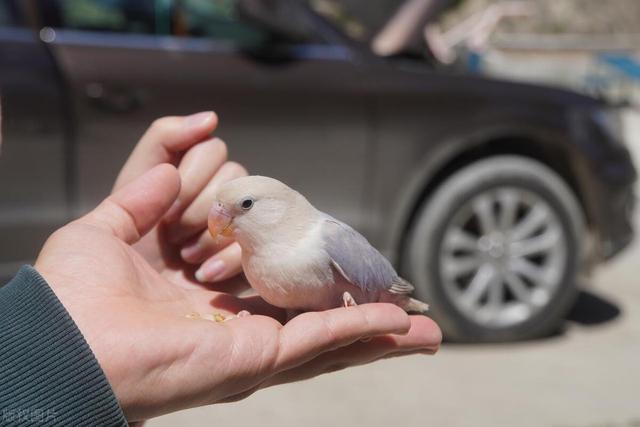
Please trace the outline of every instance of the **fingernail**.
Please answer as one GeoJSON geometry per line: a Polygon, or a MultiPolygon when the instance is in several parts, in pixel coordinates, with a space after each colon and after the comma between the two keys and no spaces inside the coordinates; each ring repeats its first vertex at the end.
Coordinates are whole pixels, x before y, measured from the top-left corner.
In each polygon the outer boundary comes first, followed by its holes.
{"type": "Polygon", "coordinates": [[[213,120],[214,114],[213,112],[201,112],[186,117],[184,121],[184,127],[189,129],[203,126],[213,120]]]}
{"type": "Polygon", "coordinates": [[[206,262],[196,271],[195,276],[198,281],[203,282],[210,282],[215,280],[215,279],[223,274],[226,268],[226,265],[224,261],[219,259],[215,259],[206,262]]]}
{"type": "Polygon", "coordinates": [[[197,242],[193,244],[182,248],[180,253],[182,258],[186,261],[194,261],[201,250],[200,246],[197,242]]]}

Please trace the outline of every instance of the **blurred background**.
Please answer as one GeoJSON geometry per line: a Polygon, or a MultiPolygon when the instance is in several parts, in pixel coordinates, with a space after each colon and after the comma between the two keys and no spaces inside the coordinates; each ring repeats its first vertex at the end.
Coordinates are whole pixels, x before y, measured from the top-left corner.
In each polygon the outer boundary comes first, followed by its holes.
{"type": "Polygon", "coordinates": [[[5,283],[22,264],[32,262],[49,233],[105,198],[125,157],[154,118],[214,109],[220,117],[219,135],[228,143],[231,157],[247,166],[252,173],[273,176],[300,190],[318,207],[353,225],[384,253],[432,306],[431,315],[442,325],[447,342],[437,356],[394,359],[259,393],[242,402],[186,411],[152,420],[150,426],[221,424],[299,426],[349,425],[518,426],[640,426],[637,388],[640,383],[640,291],[635,281],[640,250],[633,240],[636,174],[633,160],[640,157],[640,2],[634,0],[39,0],[0,0],[0,89],[3,135],[0,159],[0,277],[5,283]]]}

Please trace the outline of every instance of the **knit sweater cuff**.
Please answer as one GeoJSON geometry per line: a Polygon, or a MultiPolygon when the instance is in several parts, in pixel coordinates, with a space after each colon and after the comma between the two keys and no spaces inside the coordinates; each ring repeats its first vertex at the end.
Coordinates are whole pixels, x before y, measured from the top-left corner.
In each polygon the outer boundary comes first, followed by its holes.
{"type": "Polygon", "coordinates": [[[10,283],[0,289],[0,425],[6,425],[127,426],[124,415],[104,374],[89,346],[67,311],[43,278],[31,266],[24,266],[10,283]]]}

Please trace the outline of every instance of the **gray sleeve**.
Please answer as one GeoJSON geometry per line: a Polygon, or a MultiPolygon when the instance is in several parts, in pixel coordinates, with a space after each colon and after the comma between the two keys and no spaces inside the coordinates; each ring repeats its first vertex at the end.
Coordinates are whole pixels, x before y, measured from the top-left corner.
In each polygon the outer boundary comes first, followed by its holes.
{"type": "Polygon", "coordinates": [[[34,268],[24,266],[10,283],[0,289],[0,386],[0,426],[44,425],[49,426],[127,426],[125,416],[104,373],[84,337],[58,298],[34,268]]]}

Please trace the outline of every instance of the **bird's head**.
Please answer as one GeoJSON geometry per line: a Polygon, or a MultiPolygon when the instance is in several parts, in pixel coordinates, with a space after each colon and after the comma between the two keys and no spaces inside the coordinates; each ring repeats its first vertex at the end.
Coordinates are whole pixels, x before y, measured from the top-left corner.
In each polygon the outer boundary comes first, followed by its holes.
{"type": "Polygon", "coordinates": [[[247,176],[230,181],[222,185],[217,194],[208,217],[208,225],[210,233],[214,238],[219,234],[235,237],[243,248],[255,246],[266,241],[283,238],[293,238],[303,231],[305,221],[314,210],[307,200],[300,194],[276,179],[260,176],[247,176]]]}

